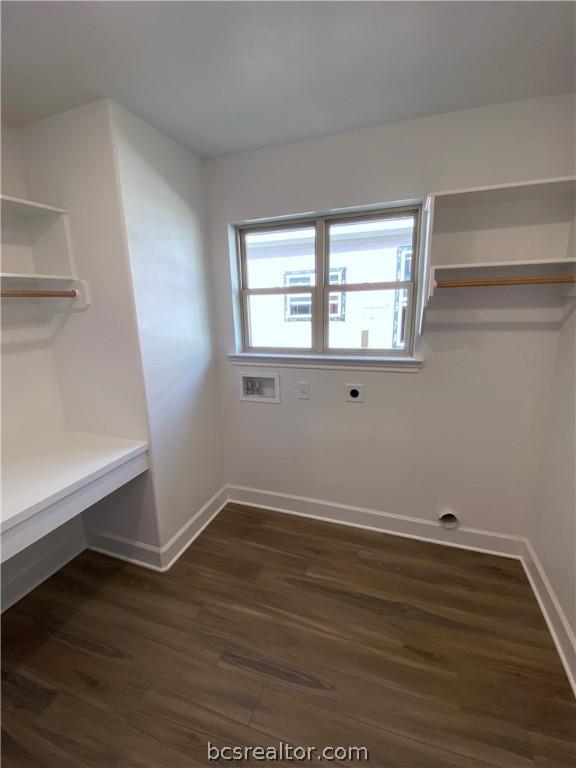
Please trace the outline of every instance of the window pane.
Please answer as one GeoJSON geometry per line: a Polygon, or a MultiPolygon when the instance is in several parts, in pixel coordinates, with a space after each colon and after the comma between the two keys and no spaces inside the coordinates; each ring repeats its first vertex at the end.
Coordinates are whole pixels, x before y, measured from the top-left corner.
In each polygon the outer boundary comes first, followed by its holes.
{"type": "Polygon", "coordinates": [[[248,297],[249,328],[250,336],[250,346],[255,347],[280,348],[303,348],[310,349],[312,345],[312,294],[253,295],[248,297]]]}
{"type": "Polygon", "coordinates": [[[329,261],[330,273],[334,270],[342,270],[344,274],[341,282],[348,284],[376,282],[387,282],[412,279],[412,251],[415,219],[413,215],[400,215],[396,217],[386,217],[369,221],[341,222],[329,225],[329,261]]]}
{"type": "Polygon", "coordinates": [[[245,242],[247,288],[263,288],[282,287],[290,285],[315,285],[315,227],[296,228],[245,233],[245,242]]]}
{"type": "Polygon", "coordinates": [[[350,291],[341,293],[344,317],[338,321],[331,315],[329,325],[329,348],[334,349],[381,349],[385,350],[404,349],[406,341],[405,336],[407,314],[409,310],[408,305],[408,289],[377,291],[350,291]]]}

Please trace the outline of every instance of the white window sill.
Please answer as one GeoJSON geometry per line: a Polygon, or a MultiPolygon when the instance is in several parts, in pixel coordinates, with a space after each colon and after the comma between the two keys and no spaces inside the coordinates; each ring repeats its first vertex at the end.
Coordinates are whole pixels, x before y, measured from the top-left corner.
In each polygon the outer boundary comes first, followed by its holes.
{"type": "Polygon", "coordinates": [[[362,370],[413,373],[419,372],[424,364],[422,358],[396,356],[392,357],[370,356],[311,354],[283,354],[243,352],[227,354],[228,360],[237,365],[263,367],[283,367],[333,370],[362,370]]]}

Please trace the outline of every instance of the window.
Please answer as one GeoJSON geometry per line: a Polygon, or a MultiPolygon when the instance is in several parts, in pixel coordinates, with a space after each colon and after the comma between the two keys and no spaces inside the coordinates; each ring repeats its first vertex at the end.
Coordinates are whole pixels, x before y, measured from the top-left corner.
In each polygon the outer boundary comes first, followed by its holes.
{"type": "Polygon", "coordinates": [[[417,242],[420,209],[390,209],[361,215],[329,216],[288,223],[272,223],[239,227],[238,233],[244,352],[274,352],[374,355],[408,355],[412,353],[412,324],[414,308],[417,242]]]}

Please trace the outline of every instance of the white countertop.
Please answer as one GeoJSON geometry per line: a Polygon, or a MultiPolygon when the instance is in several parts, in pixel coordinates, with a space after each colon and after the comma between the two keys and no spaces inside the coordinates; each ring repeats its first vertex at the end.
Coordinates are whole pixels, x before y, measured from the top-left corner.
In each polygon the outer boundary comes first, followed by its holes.
{"type": "Polygon", "coordinates": [[[2,462],[2,507],[1,528],[3,532],[20,523],[137,456],[147,451],[148,446],[146,442],[97,434],[69,431],[65,431],[21,439],[16,442],[5,441],[3,445],[2,462]]]}

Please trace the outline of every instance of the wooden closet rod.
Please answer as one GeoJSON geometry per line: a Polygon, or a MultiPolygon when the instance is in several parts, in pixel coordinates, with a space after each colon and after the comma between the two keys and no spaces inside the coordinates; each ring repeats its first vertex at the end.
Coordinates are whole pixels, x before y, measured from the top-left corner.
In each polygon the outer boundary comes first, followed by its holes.
{"type": "Polygon", "coordinates": [[[481,287],[525,285],[576,283],[576,275],[543,275],[541,276],[533,276],[502,278],[465,279],[459,280],[439,280],[435,281],[435,286],[439,288],[481,287]]]}
{"type": "Polygon", "coordinates": [[[6,289],[0,291],[0,297],[3,298],[75,298],[79,295],[76,290],[28,290],[6,289]]]}

